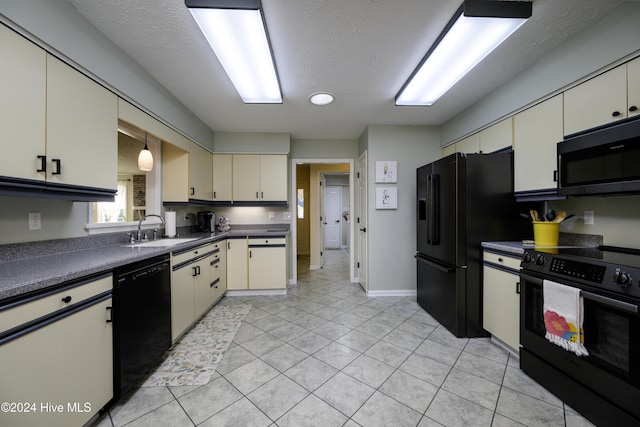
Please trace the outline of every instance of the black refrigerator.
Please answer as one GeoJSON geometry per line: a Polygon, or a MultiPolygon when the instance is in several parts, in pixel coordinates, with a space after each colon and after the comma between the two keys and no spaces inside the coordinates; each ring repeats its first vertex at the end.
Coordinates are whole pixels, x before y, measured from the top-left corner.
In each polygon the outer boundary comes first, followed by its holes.
{"type": "Polygon", "coordinates": [[[482,241],[520,240],[531,233],[531,224],[519,216],[513,192],[513,155],[510,151],[490,154],[470,154],[456,153],[417,169],[417,303],[457,337],[476,337],[489,335],[482,327],[482,241]]]}

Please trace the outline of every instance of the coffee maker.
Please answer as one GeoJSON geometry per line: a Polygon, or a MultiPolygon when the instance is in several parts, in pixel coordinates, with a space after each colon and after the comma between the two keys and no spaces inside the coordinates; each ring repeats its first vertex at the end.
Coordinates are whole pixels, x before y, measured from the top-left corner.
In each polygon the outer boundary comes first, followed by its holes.
{"type": "Polygon", "coordinates": [[[201,211],[197,213],[197,230],[201,232],[211,232],[215,231],[215,213],[211,211],[201,211]]]}

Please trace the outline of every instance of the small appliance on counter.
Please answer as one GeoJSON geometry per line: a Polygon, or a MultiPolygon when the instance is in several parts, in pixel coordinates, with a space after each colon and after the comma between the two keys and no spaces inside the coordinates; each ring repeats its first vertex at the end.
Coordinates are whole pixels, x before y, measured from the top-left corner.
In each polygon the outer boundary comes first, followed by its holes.
{"type": "Polygon", "coordinates": [[[211,232],[215,231],[215,213],[211,211],[201,211],[197,213],[197,223],[193,231],[198,232],[211,232]]]}

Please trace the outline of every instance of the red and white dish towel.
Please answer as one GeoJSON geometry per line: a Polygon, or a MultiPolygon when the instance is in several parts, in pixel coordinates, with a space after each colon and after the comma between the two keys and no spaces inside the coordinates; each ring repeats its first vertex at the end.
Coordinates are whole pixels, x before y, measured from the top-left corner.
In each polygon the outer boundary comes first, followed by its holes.
{"type": "Polygon", "coordinates": [[[552,343],[557,345],[580,356],[587,356],[588,352],[584,345],[583,316],[583,302],[580,293],[580,289],[563,285],[549,280],[543,280],[543,310],[545,327],[546,331],[545,338],[552,343]]]}

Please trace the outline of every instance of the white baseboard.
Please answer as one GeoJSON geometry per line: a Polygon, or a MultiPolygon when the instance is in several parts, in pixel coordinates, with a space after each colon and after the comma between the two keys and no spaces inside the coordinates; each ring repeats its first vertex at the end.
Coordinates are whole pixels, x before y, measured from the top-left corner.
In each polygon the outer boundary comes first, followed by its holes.
{"type": "Polygon", "coordinates": [[[404,297],[409,296],[417,296],[417,290],[370,290],[366,293],[368,297],[377,297],[396,296],[400,296],[404,297]]]}
{"type": "Polygon", "coordinates": [[[275,289],[273,290],[226,290],[226,296],[230,297],[245,296],[259,296],[282,295],[287,295],[287,289],[275,289]]]}

